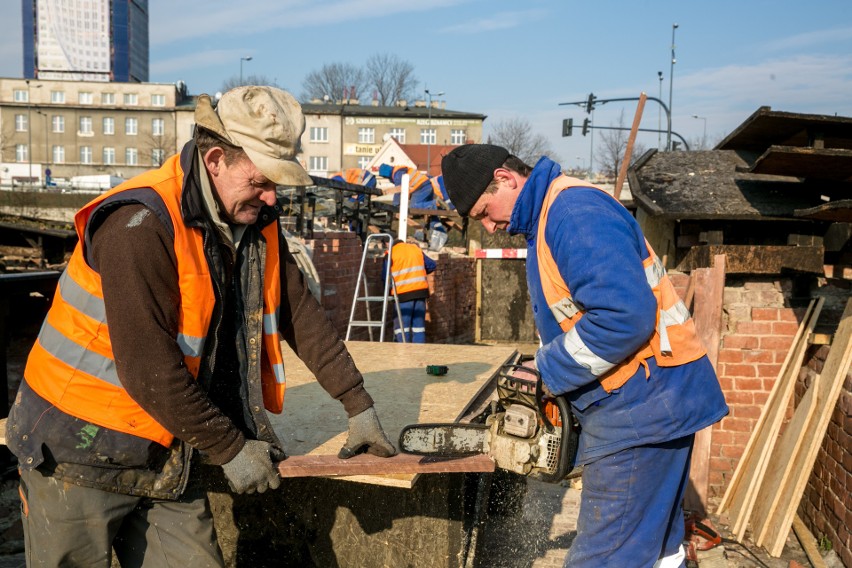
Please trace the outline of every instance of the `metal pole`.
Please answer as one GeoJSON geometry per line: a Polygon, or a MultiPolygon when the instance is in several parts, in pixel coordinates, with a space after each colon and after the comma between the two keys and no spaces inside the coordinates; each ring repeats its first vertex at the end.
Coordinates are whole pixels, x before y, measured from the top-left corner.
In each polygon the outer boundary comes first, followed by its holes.
{"type": "MultiPolygon", "coordinates": [[[[431,135],[432,125],[431,117],[432,105],[432,100],[433,94],[428,90],[430,89],[425,89],[425,93],[428,98],[428,126],[430,135],[431,135]]],[[[427,139],[427,153],[426,174],[431,176],[431,139],[427,139]]],[[[433,95],[436,97],[444,95],[444,92],[440,92],[433,95]]]]}
{"type": "Polygon", "coordinates": [[[693,118],[702,120],[703,122],[703,134],[701,142],[701,149],[704,149],[704,147],[706,143],[706,125],[707,121],[706,117],[704,117],[697,115],[692,115],[693,118]]]}
{"type": "MultiPolygon", "coordinates": [[[[659,88],[659,100],[663,99],[662,98],[663,72],[658,70],[659,88]]],[[[662,109],[658,107],[658,130],[662,131],[661,124],[661,115],[662,109]]],[[[661,146],[661,131],[658,135],[658,151],[661,146]]]]}
{"type": "MultiPolygon", "coordinates": [[[[590,165],[589,169],[588,178],[590,182],[592,181],[593,167],[593,152],[594,144],[593,146],[594,136],[594,129],[590,133],[590,165]]],[[[594,113],[594,110],[593,108],[590,114],[590,120],[593,125],[594,123],[593,117],[594,113]]]]}
{"type": "MultiPolygon", "coordinates": [[[[672,28],[671,61],[670,68],[670,82],[669,103],[668,107],[670,115],[672,112],[673,79],[673,74],[674,64],[676,63],[675,50],[675,30],[679,27],[677,23],[673,23],[672,28]]],[[[667,150],[672,151],[671,134],[671,121],[670,119],[667,137],[667,150]]]]}
{"type": "Polygon", "coordinates": [[[243,61],[250,61],[252,60],[252,56],[248,56],[244,57],[240,57],[240,77],[239,86],[243,86],[243,61]]]}
{"type": "Polygon", "coordinates": [[[27,91],[27,123],[28,139],[27,150],[29,166],[29,172],[28,181],[31,187],[32,185],[32,170],[31,133],[32,130],[31,125],[31,121],[30,80],[26,79],[27,91]]]}

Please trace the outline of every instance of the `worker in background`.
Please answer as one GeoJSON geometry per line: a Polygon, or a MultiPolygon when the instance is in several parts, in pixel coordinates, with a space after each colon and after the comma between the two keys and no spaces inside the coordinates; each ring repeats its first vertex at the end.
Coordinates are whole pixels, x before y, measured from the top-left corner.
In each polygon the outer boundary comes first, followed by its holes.
{"type": "Polygon", "coordinates": [[[688,480],[689,463],[694,433],[720,420],[728,410],[715,373],[697,337],[690,314],[676,294],[663,267],[631,214],[609,194],[585,182],[562,175],[560,166],[544,156],[532,168],[500,146],[477,144],[457,147],[441,160],[445,185],[459,213],[479,221],[490,234],[498,230],[524,235],[528,242],[526,269],[533,313],[542,344],[533,360],[548,391],[567,397],[581,428],[576,465],[585,464],[577,534],[564,565],[577,568],[613,566],[676,568],[684,565],[684,521],[681,503],[688,480]]]}
{"type": "MultiPolygon", "coordinates": [[[[349,168],[342,171],[336,172],[329,175],[329,179],[335,180],[357,185],[361,185],[370,188],[376,188],[377,182],[375,175],[368,170],[357,168],[349,168]]],[[[349,200],[353,202],[358,201],[360,202],[364,200],[364,194],[355,194],[349,197],[349,200]]]]}
{"type": "MultiPolygon", "coordinates": [[[[402,322],[394,310],[394,338],[395,342],[426,343],[426,301],[430,294],[427,274],[432,273],[436,267],[435,261],[425,255],[417,244],[409,243],[396,239],[391,252],[391,274],[402,318],[402,322]]],[[[387,273],[386,258],[383,273],[387,273]]]]}
{"type": "Polygon", "coordinates": [[[349,436],[339,455],[345,458],[364,450],[383,457],[396,453],[382,429],[360,372],[307,286],[281,235],[275,185],[299,186],[313,183],[295,159],[306,123],[299,104],[289,93],[272,87],[241,86],[223,94],[215,110],[206,94],[197,100],[195,137],[161,167],[130,180],[86,204],[74,217],[79,240],[28,362],[7,426],[7,443],[20,462],[27,566],[110,567],[113,549],[121,566],[223,566],[200,468],[222,473],[235,493],[260,493],[280,486],[276,463],[286,457],[264,409],[281,413],[286,382],[280,341],[285,340],[348,415],[349,436]]]}
{"type": "MultiPolygon", "coordinates": [[[[402,183],[402,179],[405,174],[409,174],[409,208],[434,208],[435,204],[435,191],[428,175],[421,171],[404,165],[396,166],[392,166],[388,164],[381,164],[379,167],[379,175],[390,180],[396,186],[401,187],[402,183]]],[[[394,205],[399,205],[399,194],[394,196],[394,205]]]]}

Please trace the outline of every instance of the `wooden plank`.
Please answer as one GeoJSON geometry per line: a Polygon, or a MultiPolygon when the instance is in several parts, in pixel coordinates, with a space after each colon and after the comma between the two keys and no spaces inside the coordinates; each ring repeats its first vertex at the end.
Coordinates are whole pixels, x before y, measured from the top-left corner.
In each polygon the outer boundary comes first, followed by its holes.
{"type": "Polygon", "coordinates": [[[792,527],[813,568],[827,568],[827,564],[821,555],[815,538],[811,532],[798,515],[796,515],[793,520],[792,527]]]}
{"type": "MultiPolygon", "coordinates": [[[[717,364],[722,321],[722,309],[725,280],[725,269],[726,259],[724,255],[714,257],[713,268],[698,269],[691,274],[690,286],[694,280],[694,308],[693,315],[697,333],[707,352],[708,358],[715,369],[717,364]]],[[[712,440],[712,425],[696,433],[693,448],[690,470],[690,487],[685,496],[685,508],[705,516],[709,483],[709,468],[712,440]]]]}
{"type": "Polygon", "coordinates": [[[697,268],[708,267],[712,258],[716,255],[723,254],[727,255],[726,270],[727,274],[776,274],[787,271],[803,272],[824,275],[824,247],[758,245],[702,245],[691,248],[676,268],[681,272],[691,272],[697,268]]]}
{"type": "Polygon", "coordinates": [[[428,457],[406,454],[401,454],[388,458],[381,458],[367,454],[362,454],[346,460],[327,455],[307,455],[290,457],[276,465],[282,478],[305,477],[404,474],[476,472],[493,472],[495,468],[494,460],[485,455],[469,456],[455,459],[428,457]]]}
{"type": "Polygon", "coordinates": [[[766,470],[767,460],[777,440],[777,436],[789,404],[808,344],[807,340],[816,324],[824,302],[824,298],[811,301],[805,313],[778,375],[729,484],[717,512],[729,511],[731,529],[739,541],[743,538],[754,502],[756,491],[766,470]]]}
{"type": "MultiPolygon", "coordinates": [[[[350,341],[346,343],[355,363],[364,376],[365,387],[373,398],[382,425],[392,442],[396,443],[400,431],[406,425],[425,422],[453,422],[463,415],[467,407],[488,387],[488,383],[499,367],[515,355],[515,348],[508,346],[484,346],[433,344],[405,344],[350,341]],[[444,376],[428,375],[425,370],[427,365],[447,365],[450,371],[444,376]]],[[[285,344],[284,356],[287,384],[283,413],[270,416],[270,420],[288,455],[335,456],[346,440],[348,422],[341,405],[323,390],[301,360],[285,344]]],[[[399,487],[412,487],[418,473],[404,473],[388,475],[360,475],[346,479],[367,483],[399,487]]]]}
{"type": "Polygon", "coordinates": [[[773,461],[780,464],[787,464],[790,474],[778,491],[778,506],[759,535],[758,544],[764,543],[768,552],[775,557],[780,555],[800,501],[811,473],[833,412],[852,363],[852,297],[847,303],[821,374],[808,391],[813,392],[814,406],[816,410],[814,419],[806,422],[803,428],[798,432],[788,429],[781,441],[781,445],[795,437],[805,441],[802,451],[791,461],[773,461]]]}

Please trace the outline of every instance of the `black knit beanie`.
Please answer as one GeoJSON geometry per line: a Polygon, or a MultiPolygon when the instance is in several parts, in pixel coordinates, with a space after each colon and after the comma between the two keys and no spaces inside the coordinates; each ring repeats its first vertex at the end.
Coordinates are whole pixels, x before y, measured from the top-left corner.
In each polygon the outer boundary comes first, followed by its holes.
{"type": "Polygon", "coordinates": [[[470,144],[459,146],[443,157],[441,165],[445,188],[453,204],[462,216],[467,216],[471,209],[493,179],[494,170],[502,166],[510,154],[504,147],[488,144],[470,144]]]}

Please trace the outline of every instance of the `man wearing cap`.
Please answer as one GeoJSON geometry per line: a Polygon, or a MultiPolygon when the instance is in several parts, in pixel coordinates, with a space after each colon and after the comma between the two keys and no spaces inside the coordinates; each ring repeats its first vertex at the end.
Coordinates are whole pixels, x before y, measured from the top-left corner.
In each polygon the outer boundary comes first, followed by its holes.
{"type": "Polygon", "coordinates": [[[489,234],[499,230],[525,235],[528,245],[526,266],[529,295],[541,344],[534,362],[548,391],[568,399],[581,428],[576,464],[585,466],[577,538],[572,542],[565,565],[574,568],[613,566],[673,568],[683,566],[684,521],[681,503],[687,482],[694,433],[720,420],[728,411],[712,366],[696,335],[693,322],[634,218],[619,202],[600,189],[562,174],[560,166],[544,156],[532,168],[500,146],[477,144],[457,147],[441,160],[445,187],[460,213],[480,221],[489,234]]]}
{"type": "Polygon", "coordinates": [[[7,444],[20,461],[22,502],[28,566],[110,566],[113,549],[122,566],[222,566],[199,464],[220,467],[234,493],[264,492],[281,484],[274,464],[286,456],[264,410],[281,413],[286,382],[280,341],[285,339],[330,395],[340,401],[349,418],[349,435],[339,457],[347,458],[363,450],[384,457],[396,453],[382,429],[362,377],[341,340],[310,292],[280,233],[275,187],[309,185],[311,179],[295,160],[306,120],[292,95],[271,87],[245,86],[224,93],[215,110],[208,95],[198,97],[195,138],[160,168],[127,181],[84,206],[74,217],[79,240],[30,357],[7,424],[7,444]]]}

